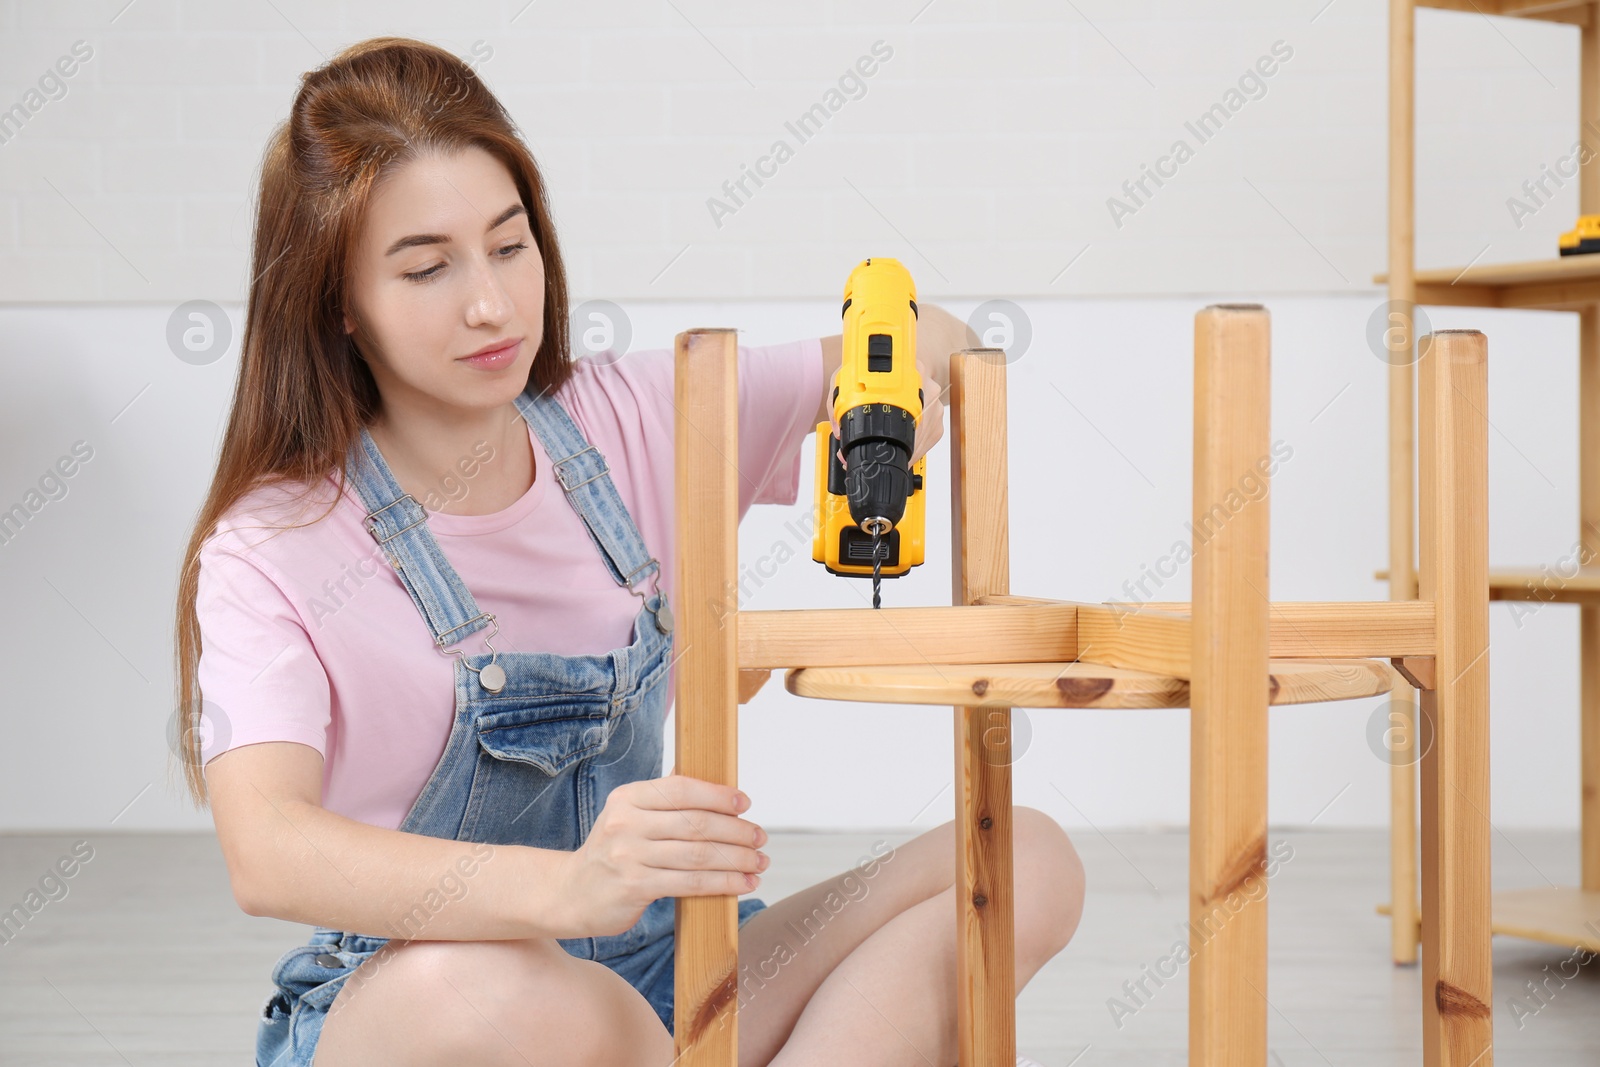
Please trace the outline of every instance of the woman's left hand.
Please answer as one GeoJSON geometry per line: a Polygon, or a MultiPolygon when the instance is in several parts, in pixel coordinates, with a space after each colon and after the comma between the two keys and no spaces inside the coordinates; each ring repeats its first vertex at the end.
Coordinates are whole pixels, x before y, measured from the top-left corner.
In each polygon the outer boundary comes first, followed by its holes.
{"type": "Polygon", "coordinates": [[[945,407],[938,383],[925,363],[919,358],[916,362],[923,384],[924,409],[917,423],[913,453],[910,461],[913,465],[942,438],[944,430],[945,407]]]}

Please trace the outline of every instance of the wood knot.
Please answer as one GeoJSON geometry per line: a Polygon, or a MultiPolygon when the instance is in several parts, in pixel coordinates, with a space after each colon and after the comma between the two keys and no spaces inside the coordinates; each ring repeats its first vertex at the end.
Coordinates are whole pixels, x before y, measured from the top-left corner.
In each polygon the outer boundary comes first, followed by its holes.
{"type": "Polygon", "coordinates": [[[989,830],[992,826],[992,819],[989,817],[982,817],[979,822],[979,827],[984,830],[989,830]]]}
{"type": "Polygon", "coordinates": [[[1090,705],[1112,689],[1113,681],[1110,677],[1090,677],[1063,675],[1055,680],[1056,687],[1061,696],[1063,707],[1082,707],[1090,705]]]}
{"type": "Polygon", "coordinates": [[[705,1034],[709,1033],[712,1021],[719,1016],[723,1016],[725,1026],[727,1017],[736,1013],[737,979],[732,970],[725,972],[715,986],[707,992],[706,998],[690,1018],[685,1037],[686,1046],[700,1042],[705,1034]]]}
{"type": "Polygon", "coordinates": [[[1437,1010],[1441,1016],[1452,1017],[1463,1017],[1489,1019],[1491,1014],[1489,1007],[1475,996],[1444,980],[1437,980],[1435,987],[1435,998],[1437,1010]]]}
{"type": "Polygon", "coordinates": [[[989,683],[987,679],[978,679],[972,683],[971,688],[975,695],[981,697],[986,693],[989,683]]]}
{"type": "Polygon", "coordinates": [[[1266,847],[1265,836],[1258,838],[1236,854],[1226,868],[1222,870],[1212,890],[1203,901],[1207,904],[1220,900],[1224,901],[1232,894],[1238,892],[1248,894],[1255,883],[1264,880],[1266,847]]]}
{"type": "Polygon", "coordinates": [[[981,893],[974,896],[973,901],[974,906],[980,908],[986,906],[987,902],[987,897],[981,893]]]}

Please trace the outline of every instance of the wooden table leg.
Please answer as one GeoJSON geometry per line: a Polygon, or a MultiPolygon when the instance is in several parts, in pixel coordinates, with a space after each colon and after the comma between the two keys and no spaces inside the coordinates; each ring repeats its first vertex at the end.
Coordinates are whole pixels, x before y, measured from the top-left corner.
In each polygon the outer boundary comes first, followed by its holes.
{"type": "MultiPolygon", "coordinates": [[[[1600,606],[1582,605],[1580,611],[1580,659],[1581,887],[1588,891],[1600,891],[1600,606]]],[[[1580,349],[1579,376],[1579,454],[1580,562],[1591,566],[1600,561],[1600,347],[1600,307],[1589,305],[1579,311],[1580,349]]],[[[1585,67],[1600,65],[1592,59],[1585,67]]],[[[1588,170],[1600,170],[1600,163],[1588,170]]]]}
{"type": "MultiPolygon", "coordinates": [[[[730,329],[701,329],[677,334],[675,352],[675,457],[677,586],[673,642],[677,654],[675,748],[678,773],[722,784],[737,786],[738,659],[736,626],[724,625],[725,590],[734,588],[737,571],[737,333],[730,329]]],[[[738,932],[736,895],[677,897],[675,908],[674,1067],[736,1067],[738,1046],[737,1007],[738,932]]]]}
{"type": "MultiPolygon", "coordinates": [[[[1390,0],[1389,49],[1389,236],[1388,243],[1389,381],[1388,404],[1389,446],[1389,599],[1416,600],[1413,464],[1415,453],[1412,410],[1415,378],[1414,179],[1415,0],[1390,0]]],[[[1391,818],[1390,863],[1391,951],[1395,964],[1416,963],[1418,943],[1416,823],[1416,765],[1401,760],[1390,767],[1391,818]]],[[[1395,729],[1416,740],[1416,691],[1400,687],[1392,695],[1392,708],[1400,719],[1395,729]]]]}
{"type": "Polygon", "coordinates": [[[1189,1063],[1195,1067],[1264,1067],[1267,1061],[1266,873],[1267,738],[1269,691],[1268,478],[1270,462],[1270,317],[1259,305],[1216,305],[1199,311],[1195,321],[1191,733],[1189,1063]]]}
{"type": "Polygon", "coordinates": [[[1436,689],[1420,691],[1420,714],[1432,722],[1433,742],[1422,757],[1422,951],[1424,1067],[1492,1067],[1491,908],[1490,861],[1487,461],[1487,377],[1485,336],[1477,331],[1440,331],[1423,340],[1419,387],[1421,598],[1435,603],[1437,634],[1436,689]]]}
{"type": "MultiPolygon", "coordinates": [[[[958,1064],[962,1067],[1015,1067],[1015,941],[1012,849],[1011,708],[958,707],[954,709],[956,806],[955,824],[958,1064]]],[[[968,606],[984,595],[1009,593],[1008,484],[1005,354],[1002,350],[967,350],[951,359],[951,490],[953,603],[968,606]]]]}

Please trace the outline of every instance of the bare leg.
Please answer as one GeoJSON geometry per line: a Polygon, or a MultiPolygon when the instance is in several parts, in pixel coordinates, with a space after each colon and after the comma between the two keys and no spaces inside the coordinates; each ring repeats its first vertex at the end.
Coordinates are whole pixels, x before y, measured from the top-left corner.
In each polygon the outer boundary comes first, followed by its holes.
{"type": "MultiPolygon", "coordinates": [[[[835,967],[810,998],[788,1039],[771,1063],[775,1067],[810,1067],[848,1062],[921,1067],[956,1063],[956,910],[953,886],[904,910],[871,934],[835,967]]],[[[1016,986],[1020,990],[1045,963],[1065,946],[1075,931],[1083,900],[1083,875],[1075,853],[1068,843],[1065,849],[1036,849],[1016,857],[1016,986]]]]}
{"type": "Polygon", "coordinates": [[[672,1060],[673,1040],[644,997],[619,975],[602,964],[568,955],[553,939],[459,942],[435,941],[391,942],[363,964],[345,985],[331,1007],[314,1058],[315,1067],[380,1064],[390,1067],[433,1067],[445,1063],[469,1063],[477,1067],[593,1067],[663,1067],[672,1060]]]}

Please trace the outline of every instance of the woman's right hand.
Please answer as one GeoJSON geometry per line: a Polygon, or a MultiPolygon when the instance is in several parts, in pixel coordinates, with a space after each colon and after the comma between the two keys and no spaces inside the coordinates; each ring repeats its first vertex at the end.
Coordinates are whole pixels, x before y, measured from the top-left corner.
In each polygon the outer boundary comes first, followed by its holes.
{"type": "Polygon", "coordinates": [[[768,840],[764,829],[738,816],[736,812],[748,809],[749,798],[735,788],[675,773],[668,776],[626,783],[612,790],[584,843],[569,856],[564,887],[566,901],[577,917],[583,936],[613,936],[631,929],[651,902],[659,898],[742,894],[756,888],[768,858],[757,849],[768,840]]]}

